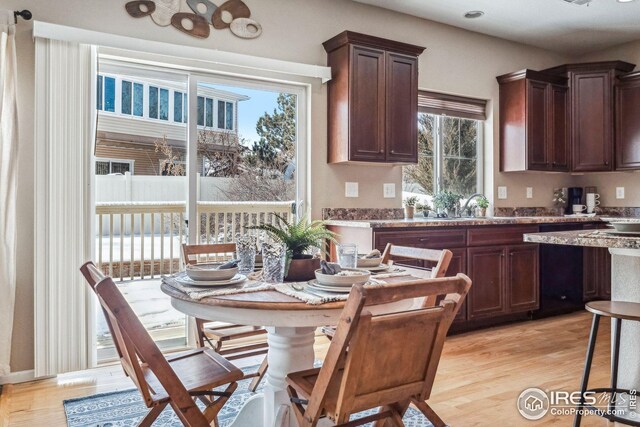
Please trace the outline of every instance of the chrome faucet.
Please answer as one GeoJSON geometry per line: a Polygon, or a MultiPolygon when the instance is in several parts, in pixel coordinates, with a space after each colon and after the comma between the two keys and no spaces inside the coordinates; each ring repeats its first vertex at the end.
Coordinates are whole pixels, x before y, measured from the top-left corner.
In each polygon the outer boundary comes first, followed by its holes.
{"type": "Polygon", "coordinates": [[[461,210],[460,215],[461,216],[467,209],[469,204],[474,198],[479,197],[483,197],[483,194],[479,193],[475,193],[469,197],[466,201],[461,210]]]}

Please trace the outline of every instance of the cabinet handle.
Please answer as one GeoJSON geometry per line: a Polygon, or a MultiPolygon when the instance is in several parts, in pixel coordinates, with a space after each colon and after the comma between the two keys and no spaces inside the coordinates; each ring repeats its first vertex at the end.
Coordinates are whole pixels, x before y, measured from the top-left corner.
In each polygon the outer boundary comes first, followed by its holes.
{"type": "Polygon", "coordinates": [[[420,238],[419,241],[422,242],[426,242],[430,240],[431,239],[424,237],[426,238],[420,238]]]}
{"type": "Polygon", "coordinates": [[[609,165],[609,161],[605,161],[604,163],[607,167],[609,165]]]}
{"type": "Polygon", "coordinates": [[[502,252],[501,257],[503,257],[504,259],[505,255],[504,252],[503,254],[502,252]]]}

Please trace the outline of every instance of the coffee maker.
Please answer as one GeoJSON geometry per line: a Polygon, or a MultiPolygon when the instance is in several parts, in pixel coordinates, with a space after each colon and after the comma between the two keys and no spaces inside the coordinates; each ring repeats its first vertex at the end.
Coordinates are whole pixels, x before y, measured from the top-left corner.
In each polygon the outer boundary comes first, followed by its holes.
{"type": "Polygon", "coordinates": [[[570,187],[567,191],[567,206],[565,212],[567,214],[573,214],[573,205],[578,203],[578,205],[582,204],[583,188],[579,187],[570,187]]]}

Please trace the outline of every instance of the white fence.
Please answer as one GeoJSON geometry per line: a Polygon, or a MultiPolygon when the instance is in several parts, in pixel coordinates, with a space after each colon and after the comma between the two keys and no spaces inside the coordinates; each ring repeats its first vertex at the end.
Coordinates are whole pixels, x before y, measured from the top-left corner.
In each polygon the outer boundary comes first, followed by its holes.
{"type": "MultiPolygon", "coordinates": [[[[105,273],[121,279],[140,277],[171,273],[180,267],[180,244],[187,242],[186,204],[182,202],[104,202],[96,204],[96,238],[98,263],[105,273]]],[[[263,223],[272,223],[276,221],[273,214],[278,214],[290,220],[293,202],[197,202],[198,225],[191,227],[198,234],[198,243],[224,243],[233,241],[237,233],[247,232],[246,227],[263,223]]]]}

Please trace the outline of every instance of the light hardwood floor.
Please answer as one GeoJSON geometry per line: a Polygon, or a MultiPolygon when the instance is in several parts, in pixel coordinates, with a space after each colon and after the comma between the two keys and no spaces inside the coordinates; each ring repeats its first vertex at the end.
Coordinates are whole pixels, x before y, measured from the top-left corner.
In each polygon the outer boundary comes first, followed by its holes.
{"type": "MultiPolygon", "coordinates": [[[[591,318],[586,312],[582,312],[553,318],[504,326],[460,335],[448,338],[438,371],[430,404],[446,422],[455,427],[562,426],[572,426],[572,417],[547,415],[543,420],[534,422],[523,419],[516,410],[516,400],[521,391],[529,387],[538,387],[544,389],[574,391],[579,387],[591,318]]],[[[5,387],[0,398],[0,427],[66,426],[62,400],[99,393],[133,388],[132,383],[124,376],[119,364],[63,375],[55,378],[5,387]]],[[[607,386],[609,379],[609,322],[605,319],[601,325],[590,385],[607,386]]],[[[603,419],[590,417],[584,419],[583,426],[614,426],[603,419]]],[[[328,346],[326,339],[320,337],[316,343],[316,354],[322,358],[328,346]]]]}

